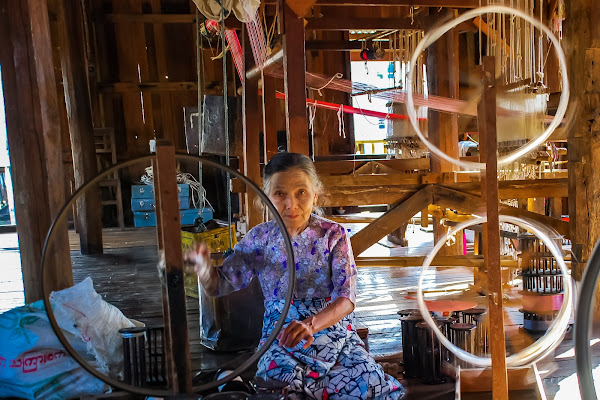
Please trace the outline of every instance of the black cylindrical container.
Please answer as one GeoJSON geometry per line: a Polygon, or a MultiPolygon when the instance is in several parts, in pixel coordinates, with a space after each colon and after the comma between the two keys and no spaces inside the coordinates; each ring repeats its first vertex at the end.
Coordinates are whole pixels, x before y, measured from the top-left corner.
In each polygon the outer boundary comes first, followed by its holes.
{"type": "MultiPolygon", "coordinates": [[[[439,324],[440,329],[444,336],[450,340],[450,326],[458,321],[458,318],[453,316],[446,317],[442,316],[443,317],[436,317],[435,319],[439,324]]],[[[451,362],[453,358],[453,354],[444,346],[442,346],[442,357],[444,361],[451,362]]]]}
{"type": "Polygon", "coordinates": [[[403,309],[398,311],[397,312],[397,313],[401,318],[406,316],[413,315],[421,315],[421,313],[419,309],[403,309]]]}
{"type": "MultiPolygon", "coordinates": [[[[453,344],[462,349],[470,353],[474,353],[475,348],[474,343],[475,336],[474,333],[475,328],[475,324],[463,323],[455,323],[450,326],[450,339],[453,344]]],[[[468,363],[465,362],[456,357],[454,362],[462,367],[469,367],[468,363]]]]}
{"type": "Polygon", "coordinates": [[[129,384],[140,387],[155,386],[165,386],[167,382],[166,379],[166,365],[163,344],[164,327],[161,326],[157,327],[143,327],[125,328],[118,331],[122,334],[123,342],[124,381],[129,384]]]}
{"type": "Polygon", "coordinates": [[[409,315],[401,318],[402,339],[404,374],[409,377],[418,377],[419,369],[419,349],[416,325],[424,319],[419,315],[409,315]]]}
{"type": "Polygon", "coordinates": [[[146,341],[146,332],[145,328],[125,328],[118,331],[122,334],[123,341],[124,381],[129,384],[140,387],[146,386],[146,361],[145,357],[146,351],[145,347],[146,341]]]}
{"type": "Polygon", "coordinates": [[[462,315],[462,319],[461,322],[466,323],[474,324],[476,323],[474,319],[474,317],[478,315],[482,315],[487,313],[487,310],[484,308],[478,307],[474,307],[469,309],[463,310],[461,311],[462,315]]]}
{"type": "Polygon", "coordinates": [[[419,358],[419,375],[423,382],[427,384],[439,384],[445,382],[442,372],[443,353],[441,344],[428,324],[424,322],[421,322],[416,325],[418,336],[419,358]]]}

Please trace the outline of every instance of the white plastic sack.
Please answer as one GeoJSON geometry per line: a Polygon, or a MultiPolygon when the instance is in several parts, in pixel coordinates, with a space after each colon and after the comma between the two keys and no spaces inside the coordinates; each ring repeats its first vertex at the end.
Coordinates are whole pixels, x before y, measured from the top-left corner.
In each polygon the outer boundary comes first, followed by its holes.
{"type": "MultiPolygon", "coordinates": [[[[109,389],[106,385],[83,369],[63,348],[51,327],[42,300],[34,303],[10,310],[0,315],[0,397],[13,396],[30,399],[62,399],[76,397],[87,394],[100,394],[109,389]]],[[[117,308],[105,302],[93,288],[92,280],[88,278],[78,284],[65,290],[52,293],[50,299],[57,321],[63,333],[73,348],[91,364],[96,366],[100,371],[115,376],[121,372],[122,364],[121,339],[118,329],[135,326],[117,308]]]]}
{"type": "Polygon", "coordinates": [[[232,9],[237,19],[245,23],[251,21],[255,16],[260,4],[260,0],[193,0],[199,10],[206,18],[217,21],[221,21],[221,7],[225,8],[223,12],[226,19],[232,9]]]}

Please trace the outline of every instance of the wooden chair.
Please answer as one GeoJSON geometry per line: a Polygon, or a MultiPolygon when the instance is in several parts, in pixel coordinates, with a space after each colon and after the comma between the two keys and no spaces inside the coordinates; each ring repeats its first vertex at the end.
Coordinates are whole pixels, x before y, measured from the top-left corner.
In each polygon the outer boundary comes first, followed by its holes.
{"type": "MultiPolygon", "coordinates": [[[[100,172],[117,163],[114,128],[94,128],[94,137],[98,170],[100,172]]],[[[118,171],[115,171],[99,182],[98,186],[101,188],[106,188],[106,192],[109,193],[110,199],[101,199],[101,206],[116,206],[118,223],[120,229],[124,229],[124,222],[121,184],[118,171]]]]}

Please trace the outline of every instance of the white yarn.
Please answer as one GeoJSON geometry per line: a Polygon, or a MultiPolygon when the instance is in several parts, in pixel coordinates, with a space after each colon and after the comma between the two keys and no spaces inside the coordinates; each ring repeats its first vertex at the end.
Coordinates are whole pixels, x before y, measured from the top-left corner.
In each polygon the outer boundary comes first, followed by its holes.
{"type": "MultiPolygon", "coordinates": [[[[190,186],[191,198],[193,206],[198,209],[209,207],[213,211],[215,210],[206,197],[206,191],[202,185],[190,174],[177,171],[177,182],[181,184],[187,184],[190,186]]],[[[147,167],[144,174],[140,179],[141,182],[147,185],[153,185],[153,167],[147,167]]]]}
{"type": "Polygon", "coordinates": [[[406,95],[407,114],[415,131],[423,143],[436,155],[452,163],[468,169],[478,169],[482,170],[486,168],[486,163],[465,161],[451,157],[442,151],[428,140],[421,131],[417,119],[417,115],[414,103],[412,86],[415,81],[415,72],[412,67],[417,64],[419,55],[431,44],[449,30],[463,22],[486,13],[500,13],[517,16],[533,26],[543,31],[552,42],[558,58],[562,81],[562,88],[558,108],[552,121],[544,133],[513,152],[498,158],[497,166],[501,166],[512,162],[530,152],[542,143],[546,141],[553,131],[561,124],[567,108],[570,90],[569,82],[567,76],[566,58],[558,40],[542,22],[536,20],[529,15],[519,10],[504,6],[488,6],[471,10],[429,32],[418,45],[411,59],[407,82],[406,95]]]}

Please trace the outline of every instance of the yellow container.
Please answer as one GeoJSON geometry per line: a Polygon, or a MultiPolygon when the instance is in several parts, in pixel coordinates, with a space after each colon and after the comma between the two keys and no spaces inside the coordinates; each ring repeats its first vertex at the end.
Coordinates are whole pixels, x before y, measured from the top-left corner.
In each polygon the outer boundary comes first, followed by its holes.
{"type": "Polygon", "coordinates": [[[232,247],[238,242],[235,233],[235,226],[233,223],[228,230],[226,226],[199,233],[195,233],[184,230],[181,231],[182,248],[185,250],[191,247],[195,241],[206,243],[211,253],[216,253],[228,251],[230,245],[229,238],[231,232],[232,237],[232,241],[231,243],[232,247]]]}
{"type": "MultiPolygon", "coordinates": [[[[235,233],[235,225],[232,223],[230,230],[226,226],[199,233],[195,233],[184,230],[181,233],[182,248],[184,251],[189,248],[191,248],[194,242],[202,242],[206,243],[211,253],[222,253],[228,250],[230,245],[229,240],[230,231],[232,236],[232,247],[238,242],[235,233]]],[[[195,298],[199,298],[198,287],[198,277],[194,274],[186,274],[185,279],[185,283],[186,295],[195,298]]],[[[220,265],[224,259],[219,257],[218,259],[213,259],[213,261],[216,265],[220,265]]]]}

